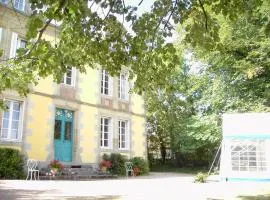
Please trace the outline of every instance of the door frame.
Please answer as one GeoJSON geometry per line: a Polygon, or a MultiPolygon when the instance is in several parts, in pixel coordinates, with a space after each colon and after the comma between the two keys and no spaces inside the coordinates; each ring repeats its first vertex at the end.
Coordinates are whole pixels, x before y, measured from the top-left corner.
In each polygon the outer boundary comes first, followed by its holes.
{"type": "Polygon", "coordinates": [[[61,119],[61,126],[60,141],[62,142],[64,141],[65,133],[65,123],[63,122],[72,122],[72,129],[70,141],[70,152],[71,150],[70,157],[70,161],[64,161],[59,159],[59,161],[66,163],[70,163],[74,161],[74,151],[73,153],[74,147],[74,143],[75,125],[75,111],[73,110],[64,108],[59,106],[60,107],[55,107],[54,120],[53,137],[53,156],[55,160],[56,158],[55,140],[54,135],[55,137],[55,122],[57,118],[57,110],[61,110],[61,112],[65,112],[65,113],[69,111],[70,114],[71,112],[71,120],[65,120],[66,116],[61,116],[60,121],[61,119]],[[64,130],[61,129],[64,127],[64,130]]]}

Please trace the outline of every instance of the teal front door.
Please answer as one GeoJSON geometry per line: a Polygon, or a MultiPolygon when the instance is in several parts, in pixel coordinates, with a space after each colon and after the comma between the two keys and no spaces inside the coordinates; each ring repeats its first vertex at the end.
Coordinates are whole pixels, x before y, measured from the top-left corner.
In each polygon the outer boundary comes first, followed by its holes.
{"type": "Polygon", "coordinates": [[[54,133],[54,159],[65,162],[71,162],[72,160],[72,148],[73,128],[73,111],[62,109],[56,108],[55,120],[54,133]]]}

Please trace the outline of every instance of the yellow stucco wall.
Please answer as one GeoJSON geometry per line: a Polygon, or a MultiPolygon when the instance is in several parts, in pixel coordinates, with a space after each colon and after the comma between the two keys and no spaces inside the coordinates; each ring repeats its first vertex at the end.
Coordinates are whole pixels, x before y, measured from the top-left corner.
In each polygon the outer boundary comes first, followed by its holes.
{"type": "Polygon", "coordinates": [[[132,112],[137,114],[144,115],[145,113],[144,105],[144,101],[142,97],[143,96],[141,96],[137,94],[132,94],[131,103],[131,110],[132,112]]]}
{"type": "Polygon", "coordinates": [[[96,104],[97,102],[97,98],[100,91],[99,88],[99,75],[98,70],[94,69],[88,67],[86,73],[80,73],[80,82],[79,87],[81,90],[80,99],[81,101],[93,104],[96,104]]]}
{"type": "Polygon", "coordinates": [[[97,109],[92,107],[82,105],[81,107],[81,111],[83,112],[80,123],[84,126],[80,128],[80,143],[79,147],[81,148],[80,156],[83,163],[95,163],[96,161],[97,154],[96,152],[98,144],[97,137],[96,123],[100,123],[99,122],[96,117],[97,109]]]}
{"type": "Polygon", "coordinates": [[[134,154],[134,156],[145,157],[146,149],[146,144],[145,127],[145,118],[137,116],[133,116],[132,119],[132,129],[131,133],[133,133],[132,138],[133,142],[133,146],[132,146],[134,154]]]}
{"type": "Polygon", "coordinates": [[[31,119],[26,122],[26,129],[31,130],[31,134],[26,136],[25,139],[25,143],[30,146],[30,150],[27,150],[28,157],[42,161],[45,161],[48,155],[47,145],[51,143],[51,141],[53,138],[53,134],[50,129],[49,123],[50,119],[54,117],[50,111],[48,106],[52,104],[52,100],[53,99],[42,96],[30,94],[28,97],[30,102],[32,102],[32,108],[28,109],[28,116],[32,116],[31,119]]]}

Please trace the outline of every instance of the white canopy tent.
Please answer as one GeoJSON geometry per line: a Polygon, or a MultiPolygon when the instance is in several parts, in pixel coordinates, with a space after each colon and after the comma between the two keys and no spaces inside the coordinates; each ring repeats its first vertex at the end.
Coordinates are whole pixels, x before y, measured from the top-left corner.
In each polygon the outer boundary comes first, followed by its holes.
{"type": "Polygon", "coordinates": [[[221,152],[220,175],[222,180],[230,181],[231,180],[243,180],[266,181],[270,181],[270,113],[244,113],[240,114],[237,113],[233,114],[223,114],[223,138],[222,143],[221,152]]]}

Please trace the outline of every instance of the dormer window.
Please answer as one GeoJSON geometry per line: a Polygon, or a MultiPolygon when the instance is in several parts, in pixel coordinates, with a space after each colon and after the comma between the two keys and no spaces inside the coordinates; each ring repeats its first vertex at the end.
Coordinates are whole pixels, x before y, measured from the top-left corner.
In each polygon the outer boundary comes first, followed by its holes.
{"type": "Polygon", "coordinates": [[[24,11],[25,7],[25,0],[14,0],[14,8],[20,11],[24,11]]]}
{"type": "Polygon", "coordinates": [[[0,0],[1,3],[6,4],[7,4],[7,1],[9,0],[0,0]]]}

